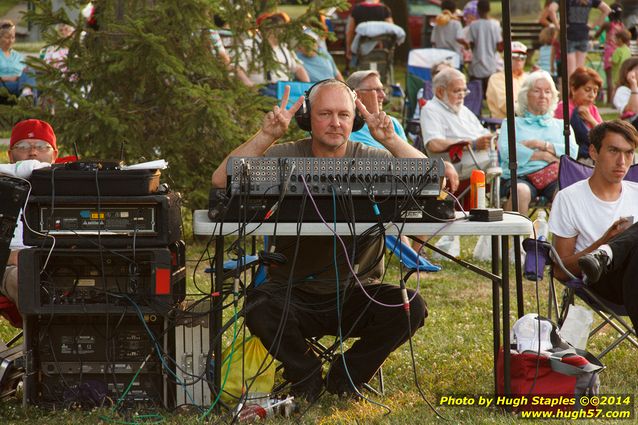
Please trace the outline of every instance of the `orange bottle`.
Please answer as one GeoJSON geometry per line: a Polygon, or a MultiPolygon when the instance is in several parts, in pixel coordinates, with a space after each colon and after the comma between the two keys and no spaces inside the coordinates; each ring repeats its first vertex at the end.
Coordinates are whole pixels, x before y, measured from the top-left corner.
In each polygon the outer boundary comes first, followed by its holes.
{"type": "Polygon", "coordinates": [[[481,170],[473,170],[470,179],[470,208],[486,208],[485,193],[485,173],[481,170]]]}

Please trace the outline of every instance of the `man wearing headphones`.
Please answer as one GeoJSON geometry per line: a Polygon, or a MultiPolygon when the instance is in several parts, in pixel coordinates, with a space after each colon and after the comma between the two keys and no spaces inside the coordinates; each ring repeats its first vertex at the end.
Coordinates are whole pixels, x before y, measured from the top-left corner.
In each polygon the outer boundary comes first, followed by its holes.
{"type": "MultiPolygon", "coordinates": [[[[284,377],[292,383],[292,394],[312,402],[321,395],[323,387],[333,394],[359,395],[358,387],[369,381],[390,353],[403,343],[422,325],[427,314],[425,303],[418,293],[408,289],[410,304],[409,316],[402,308],[382,306],[402,304],[402,290],[396,285],[380,283],[384,273],[382,236],[377,234],[340,238],[345,246],[338,241],[336,251],[334,238],[325,236],[275,236],[270,247],[285,259],[269,266],[267,282],[248,291],[246,308],[246,323],[252,334],[258,337],[273,356],[284,364],[284,377]],[[306,337],[336,335],[359,338],[344,355],[337,356],[330,366],[324,384],[321,361],[307,344],[306,337]]],[[[283,157],[391,157],[416,158],[425,156],[396,135],[389,117],[383,112],[370,113],[347,85],[337,80],[326,80],[316,84],[288,110],[276,106],[266,114],[261,129],[249,140],[231,152],[229,156],[244,157],[258,156],[283,157]],[[294,115],[302,129],[310,131],[312,137],[294,142],[274,144],[285,133],[294,115]],[[365,120],[372,136],[388,150],[375,149],[349,140],[350,134],[363,126],[365,120]]],[[[226,187],[226,169],[227,157],[214,172],[212,182],[214,187],[226,187]]],[[[453,167],[446,167],[446,173],[453,190],[459,182],[453,167]]],[[[290,90],[287,86],[281,104],[287,105],[290,90]]]]}

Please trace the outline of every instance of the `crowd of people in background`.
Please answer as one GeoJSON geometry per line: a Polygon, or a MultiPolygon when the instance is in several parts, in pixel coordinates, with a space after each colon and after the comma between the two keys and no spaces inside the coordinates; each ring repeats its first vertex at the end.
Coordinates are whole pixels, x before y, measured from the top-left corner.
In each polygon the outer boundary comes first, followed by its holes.
{"type": "MultiPolygon", "coordinates": [[[[421,136],[425,152],[450,158],[457,156],[456,168],[460,175],[467,177],[473,168],[483,168],[489,161],[488,148],[498,149],[501,161],[507,162],[508,155],[502,135],[499,144],[495,143],[496,134],[482,126],[482,122],[464,104],[468,82],[478,79],[487,114],[498,123],[507,116],[506,77],[502,55],[504,49],[502,29],[498,20],[490,16],[490,0],[470,0],[460,11],[455,0],[441,0],[441,13],[432,20],[431,47],[450,50],[460,57],[460,69],[447,69],[447,61],[434,65],[431,76],[443,69],[441,75],[433,80],[433,99],[421,108],[420,117],[421,136]],[[468,149],[472,155],[462,155],[468,149]]],[[[604,99],[616,108],[620,117],[634,124],[638,123],[638,60],[632,56],[631,43],[637,29],[618,2],[609,6],[600,0],[569,0],[570,13],[567,19],[567,45],[568,93],[561,94],[568,102],[569,121],[577,148],[574,154],[581,161],[589,163],[589,131],[603,121],[598,107],[604,99]],[[591,39],[600,39],[602,74],[584,64],[592,45],[591,39]],[[600,11],[591,29],[590,11],[595,7],[600,11]]],[[[219,17],[215,17],[216,28],[210,28],[211,51],[242,84],[257,89],[261,95],[278,97],[278,82],[296,81],[310,84],[329,79],[345,81],[370,108],[381,109],[388,103],[388,83],[379,72],[374,70],[342,74],[326,43],[327,26],[325,16],[320,16],[318,28],[306,28],[296,41],[285,35],[291,19],[284,11],[272,11],[256,16],[253,36],[244,38],[240,44],[224,43],[222,36],[232,32],[219,17]],[[264,50],[271,58],[272,64],[263,64],[264,50]]],[[[555,128],[547,141],[551,146],[522,139],[517,149],[521,174],[556,160],[561,152],[553,138],[559,139],[558,124],[563,118],[563,102],[553,93],[561,85],[560,19],[557,0],[546,0],[537,22],[544,27],[533,47],[515,40],[511,46],[511,66],[514,101],[517,114],[516,128],[523,133],[539,124],[544,132],[555,128]],[[551,101],[539,113],[535,107],[534,85],[546,85],[547,75],[551,80],[551,101]],[[526,161],[520,161],[524,153],[536,155],[526,161]]],[[[25,64],[24,56],[14,50],[15,26],[12,21],[0,21],[0,85],[14,96],[34,96],[35,76],[25,64]]],[[[358,25],[371,23],[393,24],[392,10],[378,0],[354,2],[345,29],[345,71],[354,59],[353,43],[358,25]]],[[[64,71],[68,49],[54,45],[46,47],[41,56],[44,61],[64,71]]],[[[375,146],[375,142],[364,130],[352,134],[354,140],[375,146]]],[[[71,37],[75,28],[61,24],[57,28],[60,38],[71,37]]],[[[526,200],[537,191],[521,189],[519,181],[519,198],[526,200]]],[[[394,130],[407,140],[400,121],[393,117],[394,130]]],[[[508,122],[502,122],[501,134],[508,122]]],[[[507,184],[507,170],[504,175],[507,184]]]]}

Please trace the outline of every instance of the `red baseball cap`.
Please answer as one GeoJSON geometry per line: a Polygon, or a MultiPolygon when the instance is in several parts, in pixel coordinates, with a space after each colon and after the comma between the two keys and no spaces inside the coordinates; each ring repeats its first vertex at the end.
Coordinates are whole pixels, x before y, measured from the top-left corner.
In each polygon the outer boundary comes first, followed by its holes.
{"type": "Polygon", "coordinates": [[[10,149],[16,143],[22,140],[29,139],[37,139],[42,140],[50,144],[53,148],[57,150],[56,137],[51,125],[46,122],[36,119],[29,119],[17,123],[12,130],[10,140],[10,149]]]}

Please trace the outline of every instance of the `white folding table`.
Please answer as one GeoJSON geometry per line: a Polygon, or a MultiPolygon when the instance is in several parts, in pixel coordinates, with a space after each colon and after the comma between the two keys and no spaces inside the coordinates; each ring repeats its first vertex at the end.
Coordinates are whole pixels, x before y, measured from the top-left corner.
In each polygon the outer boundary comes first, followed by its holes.
{"type": "MultiPolygon", "coordinates": [[[[504,213],[503,221],[491,222],[478,222],[465,219],[462,213],[456,212],[458,220],[447,223],[412,223],[398,224],[388,223],[384,225],[387,234],[420,235],[460,236],[479,235],[491,236],[492,255],[491,272],[486,271],[471,263],[462,260],[454,259],[458,263],[482,276],[492,280],[493,329],[494,355],[494,388],[497,393],[497,359],[501,342],[504,349],[503,376],[505,377],[504,388],[506,395],[511,393],[510,370],[510,313],[509,278],[509,236],[528,236],[532,231],[532,223],[527,217],[514,213],[504,213]],[[499,238],[501,250],[499,254],[499,238]]],[[[206,210],[195,210],[193,216],[193,234],[198,235],[216,235],[216,253],[224,251],[224,236],[231,236],[238,233],[241,225],[233,222],[217,223],[210,220],[206,210]]],[[[277,235],[333,236],[334,224],[314,223],[280,223],[276,227],[277,235]]],[[[218,341],[214,346],[215,364],[215,388],[219,388],[221,372],[221,338],[213,338],[222,327],[221,297],[214,297],[211,318],[211,341],[218,341]]],[[[243,235],[272,235],[275,229],[275,223],[248,223],[242,230],[243,235]]],[[[216,260],[212,291],[221,293],[223,281],[223,255],[217,255],[216,260]]],[[[520,259],[516,259],[517,301],[518,316],[523,316],[522,281],[520,259]]],[[[336,223],[336,232],[341,235],[351,235],[351,225],[344,223],[336,223]]],[[[359,234],[377,223],[356,223],[354,233],[359,234]]]]}

